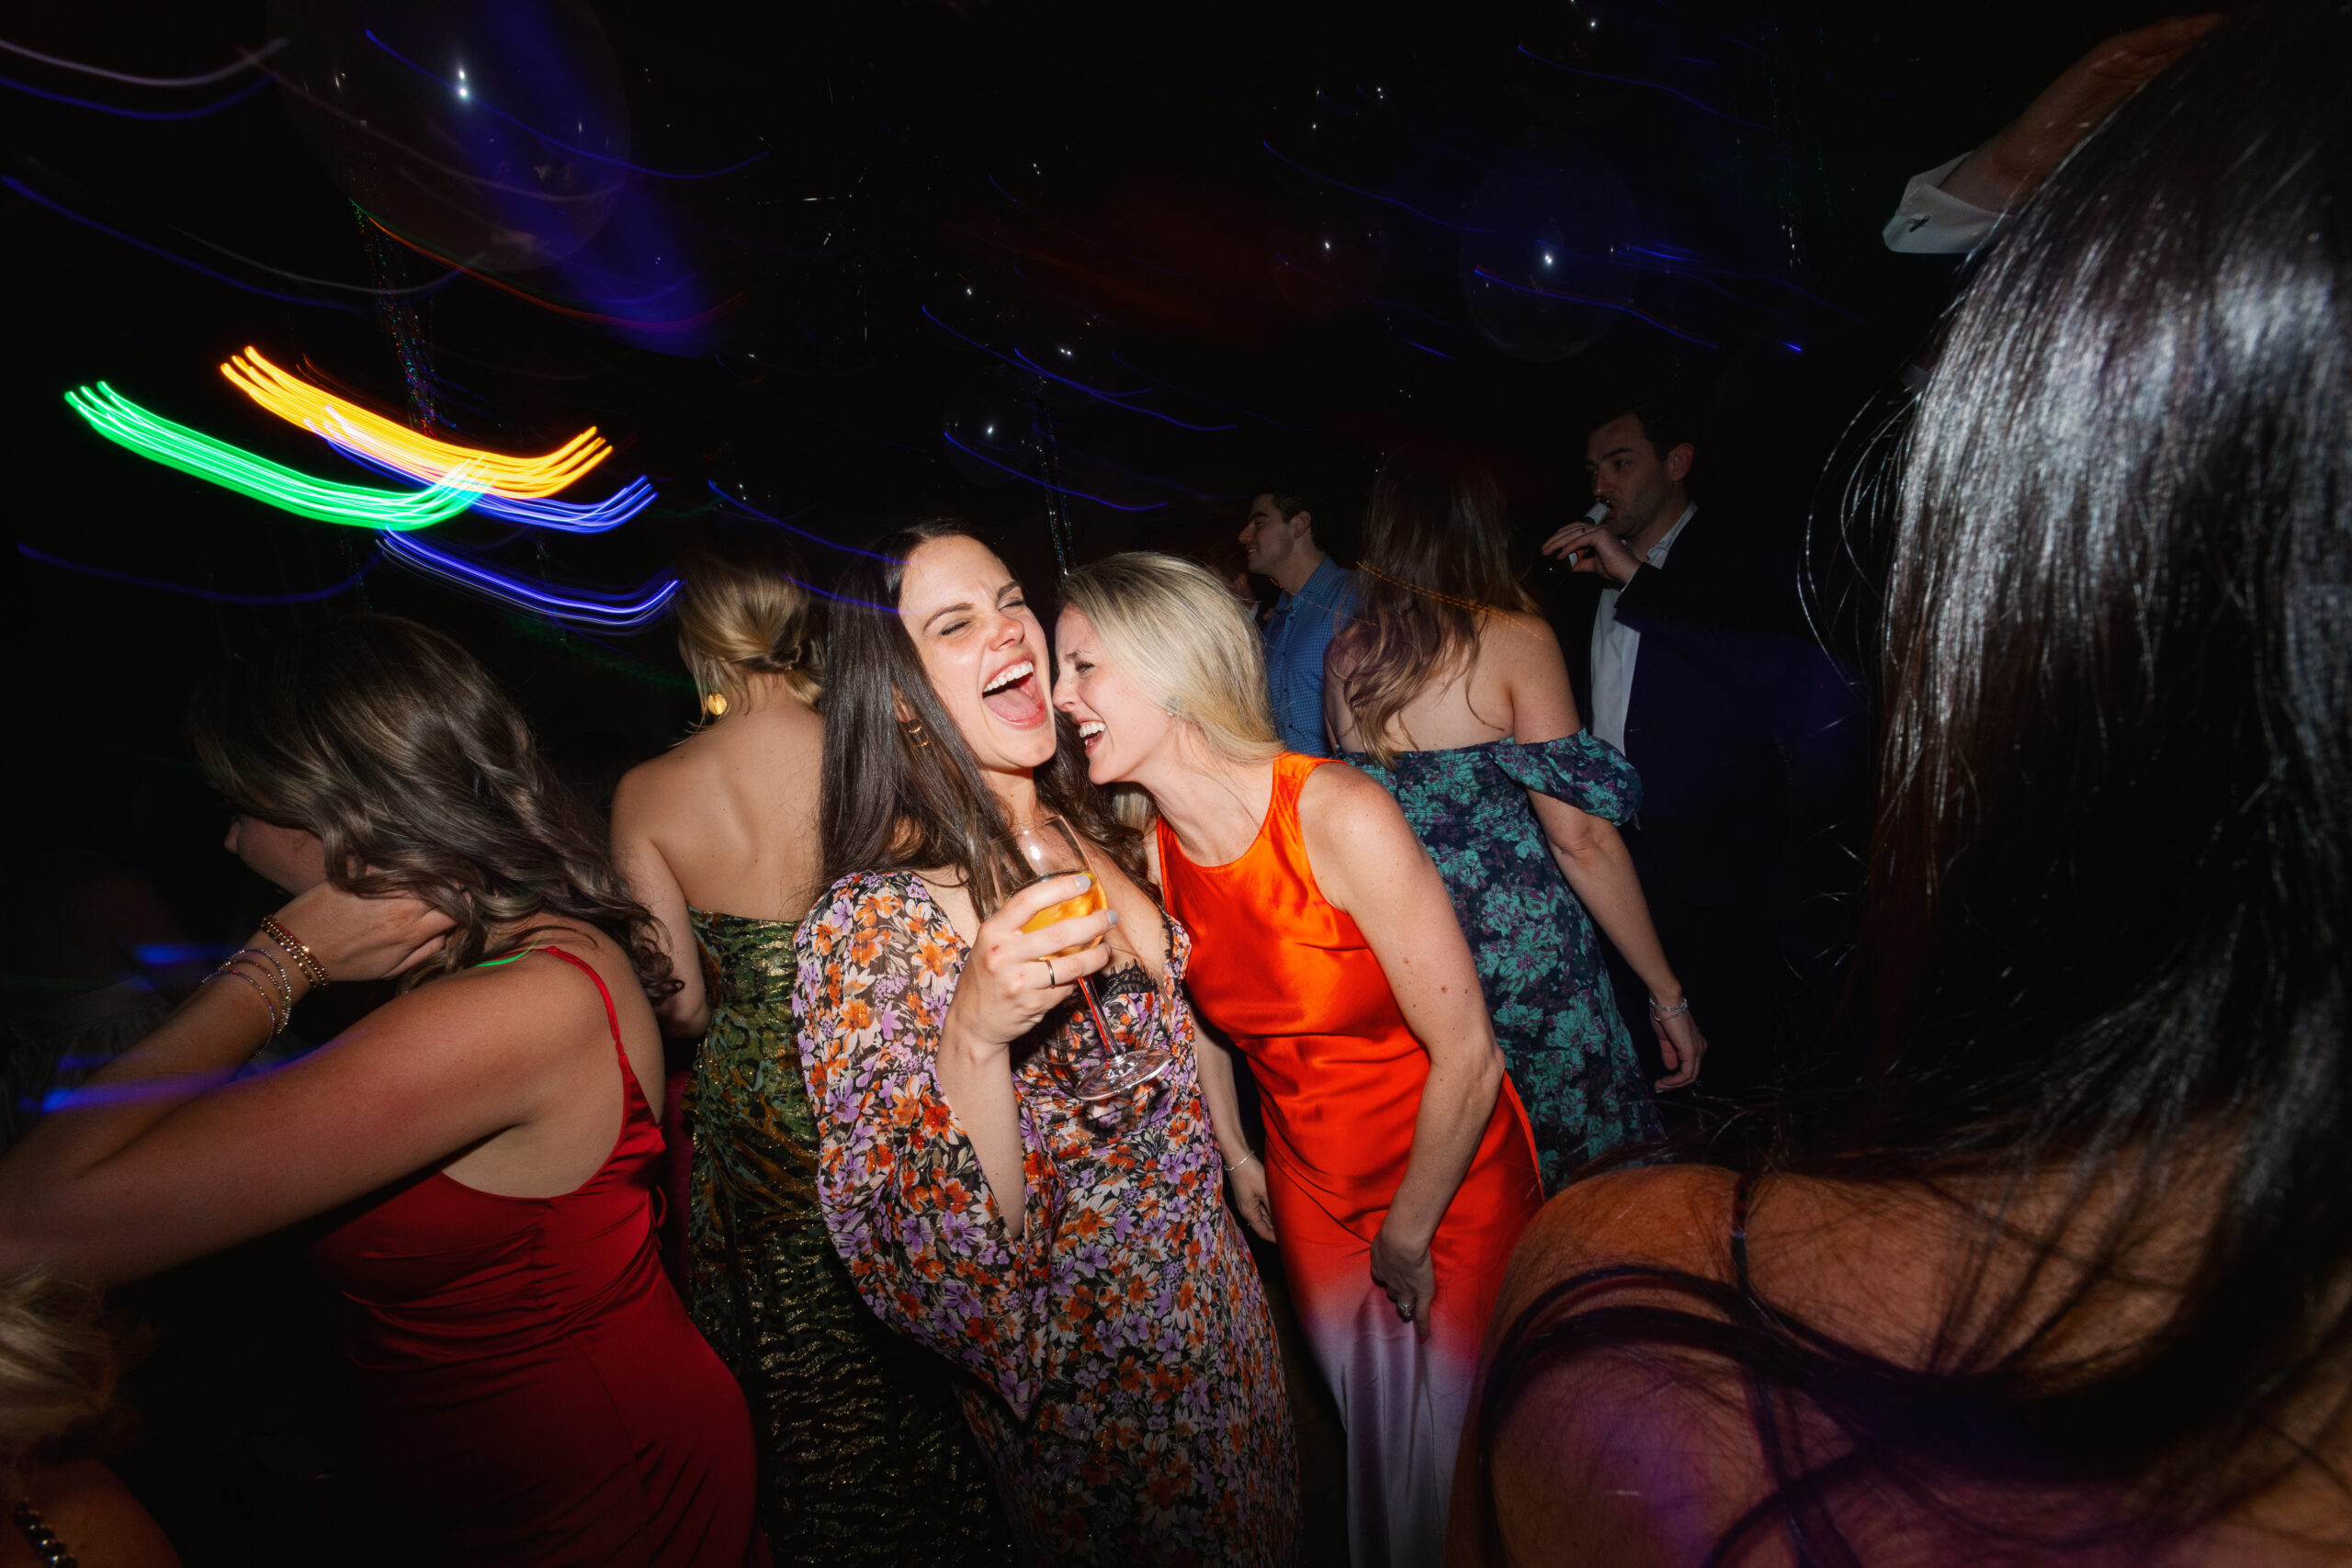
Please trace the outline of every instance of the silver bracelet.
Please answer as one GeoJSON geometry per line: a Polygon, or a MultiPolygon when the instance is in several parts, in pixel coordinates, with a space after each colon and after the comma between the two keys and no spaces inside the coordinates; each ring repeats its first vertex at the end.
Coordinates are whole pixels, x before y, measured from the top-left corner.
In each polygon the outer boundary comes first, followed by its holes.
{"type": "Polygon", "coordinates": [[[1257,1151],[1251,1150],[1244,1156],[1241,1160],[1231,1164],[1227,1168],[1227,1174],[1230,1176],[1237,1173],[1253,1160],[1258,1158],[1257,1151]]]}
{"type": "Polygon", "coordinates": [[[1690,1003],[1687,998],[1681,1002],[1670,1008],[1660,1008],[1655,998],[1649,999],[1648,1010],[1653,1019],[1662,1021],[1687,1014],[1690,1010],[1690,1003]]]}

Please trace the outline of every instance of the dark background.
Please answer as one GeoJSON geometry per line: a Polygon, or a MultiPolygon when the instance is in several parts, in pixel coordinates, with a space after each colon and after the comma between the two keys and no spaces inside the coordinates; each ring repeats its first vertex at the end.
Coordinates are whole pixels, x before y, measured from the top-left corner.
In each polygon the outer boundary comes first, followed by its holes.
{"type": "MultiPolygon", "coordinates": [[[[984,525],[1034,588],[1054,575],[1052,507],[1078,556],[1226,539],[1270,469],[1304,469],[1334,498],[1323,528],[1340,548],[1384,446],[1428,435],[1481,449],[1506,473],[1522,548],[1582,505],[1582,423],[1638,385],[1671,388],[1703,412],[1698,491],[1782,551],[1835,538],[1838,436],[1934,323],[1956,264],[1887,254],[1878,237],[1907,176],[1980,141],[2097,39],[2159,14],[2125,3],[1501,0],[1499,4],[940,5],[128,4],[90,3],[12,15],[1,55],[11,553],[6,991],[12,1016],[102,976],[41,965],[47,925],[108,864],[160,904],[142,929],[234,942],[275,898],[218,847],[226,815],[190,765],[181,716],[205,671],[306,619],[369,607],[447,628],[492,667],[591,804],[692,722],[695,698],[664,626],[622,635],[563,623],[381,562],[371,534],[296,517],[132,456],[73,416],[62,393],[99,379],[155,412],[323,479],[389,486],[248,402],[216,370],[245,345],[440,437],[516,454],[548,450],[593,423],[619,446],[575,498],[648,475],[660,500],[616,532],[572,536],[455,518],[429,537],[524,581],[616,590],[653,582],[695,529],[789,524],[819,588],[851,546],[909,516],[951,510],[984,525]],[[282,37],[262,65],[199,86],[152,86],[62,68],[23,50],[148,78],[205,73],[282,37]],[[1551,299],[1480,278],[1558,246],[1551,299]]],[[[286,1237],[215,1261],[154,1313],[179,1346],[141,1374],[158,1430],[119,1461],[195,1563],[369,1560],[377,1532],[330,1472],[334,1444],[323,1312],[286,1237]]],[[[349,987],[306,1004],[296,1030],[321,1039],[368,996],[349,987]]]]}
{"type": "MultiPolygon", "coordinates": [[[[1478,443],[1506,465],[1524,533],[1581,505],[1579,417],[1628,378],[1673,386],[1710,415],[1701,479],[1769,530],[1800,524],[1836,433],[1929,323],[1950,289],[1951,265],[1885,253],[1877,237],[1906,175],[1980,141],[2084,47],[2149,13],[2132,5],[1658,4],[737,6],[666,3],[586,7],[88,5],[17,16],[12,42],[136,75],[191,75],[286,35],[269,68],[372,72],[376,163],[300,130],[291,95],[249,72],[201,88],[151,89],[0,57],[13,84],[174,119],[133,118],[6,90],[10,515],[17,540],[59,558],[191,590],[135,586],[16,557],[11,731],[20,791],[6,854],[71,841],[148,863],[202,930],[213,811],[187,774],[180,722],[188,683],[211,664],[301,618],[370,606],[450,628],[505,677],[568,770],[595,786],[677,735],[693,712],[667,630],[596,637],[380,566],[332,601],[273,607],[206,599],[313,592],[368,564],[370,536],[280,513],[99,440],[60,400],[65,388],[101,378],[153,411],[322,478],[382,483],[244,400],[214,367],[246,344],[456,440],[537,452],[594,423],[622,448],[578,493],[592,498],[641,471],[662,492],[650,512],[606,536],[521,535],[467,517],[435,529],[518,575],[621,589],[646,581],[718,502],[710,481],[820,536],[854,540],[884,514],[956,509],[999,529],[1016,570],[1049,578],[1046,491],[1029,479],[951,463],[941,423],[952,400],[1024,407],[1012,372],[949,328],[1010,356],[1077,343],[1096,396],[1049,383],[1059,473],[1081,554],[1227,533],[1263,466],[1303,459],[1343,496],[1361,490],[1384,442],[1420,430],[1478,443]],[[401,63],[463,58],[541,118],[584,101],[588,139],[625,119],[628,162],[699,180],[617,172],[620,197],[598,239],[612,265],[462,276],[391,304],[363,290],[428,286],[449,270],[367,225],[350,190],[399,231],[450,231],[399,164],[435,158],[444,86],[401,63]],[[1464,307],[1460,232],[1481,179],[1531,132],[1574,138],[1623,180],[1634,223],[1584,275],[1604,332],[1580,354],[1530,364],[1482,335],[1464,307]]],[[[1567,176],[1556,204],[1572,231],[1587,189],[1567,176]]],[[[832,552],[803,540],[814,581],[832,552]]]]}

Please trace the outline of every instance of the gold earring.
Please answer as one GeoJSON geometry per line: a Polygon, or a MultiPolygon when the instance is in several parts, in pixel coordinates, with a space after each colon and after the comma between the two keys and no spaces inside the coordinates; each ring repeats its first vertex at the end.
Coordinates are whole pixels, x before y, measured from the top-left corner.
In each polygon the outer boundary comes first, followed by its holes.
{"type": "Polygon", "coordinates": [[[714,691],[704,697],[702,705],[712,717],[723,716],[729,705],[724,694],[714,691]]]}
{"type": "Polygon", "coordinates": [[[927,748],[930,744],[922,724],[918,720],[907,720],[902,725],[902,729],[911,742],[918,748],[927,748]]]}

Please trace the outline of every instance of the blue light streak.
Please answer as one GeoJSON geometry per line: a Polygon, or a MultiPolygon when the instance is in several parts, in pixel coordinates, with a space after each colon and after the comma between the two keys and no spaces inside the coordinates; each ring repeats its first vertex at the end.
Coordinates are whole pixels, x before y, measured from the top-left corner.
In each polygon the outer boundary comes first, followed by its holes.
{"type": "Polygon", "coordinates": [[[21,555],[44,564],[83,575],[220,604],[247,606],[273,606],[324,602],[357,587],[380,560],[374,555],[351,576],[336,584],[315,590],[279,594],[243,594],[224,592],[141,576],[61,558],[20,542],[16,547],[21,555]]]}
{"type": "Polygon", "coordinates": [[[943,438],[950,445],[989,466],[1045,490],[1091,501],[1120,512],[1137,513],[1163,508],[1167,503],[1165,500],[1143,505],[1127,505],[1068,487],[1051,484],[994,459],[961,442],[950,433],[943,430],[943,438]]]}
{"type": "MultiPolygon", "coordinates": [[[[614,530],[646,510],[659,497],[646,478],[639,476],[600,502],[570,502],[548,499],[517,498],[489,491],[478,492],[469,509],[508,523],[570,533],[593,534],[614,530]]],[[[395,479],[415,483],[416,475],[349,446],[307,422],[304,425],[357,465],[395,479]]]]}
{"type": "Polygon", "coordinates": [[[565,142],[473,96],[469,87],[448,81],[405,57],[378,38],[371,29],[363,29],[368,41],[405,67],[456,93],[468,101],[534,135],[545,143],[588,159],[655,178],[685,181],[697,181],[718,177],[750,166],[771,155],[767,149],[738,163],[717,169],[696,173],[680,173],[653,169],[565,142]]]}
{"type": "Polygon", "coordinates": [[[136,110],[51,91],[2,76],[0,86],[40,98],[121,118],[150,121],[183,121],[209,116],[237,105],[269,85],[267,77],[253,83],[220,99],[189,109],[171,111],[136,110]]]}
{"type": "Polygon", "coordinates": [[[1085,384],[1046,369],[1023,357],[1010,356],[955,329],[926,307],[922,306],[920,312],[936,325],[967,344],[1019,369],[1075,389],[1113,407],[1154,418],[1183,429],[1208,433],[1238,430],[1237,423],[1211,425],[1195,424],[1137,404],[1124,401],[1085,384]]]}
{"type": "Polygon", "coordinates": [[[723,502],[752,517],[832,549],[876,560],[894,561],[897,558],[839,543],[795,525],[725,491],[715,480],[707,480],[708,489],[723,502]]]}
{"type": "Polygon", "coordinates": [[[605,630],[628,631],[650,626],[662,617],[680,588],[674,574],[650,580],[633,593],[580,589],[559,593],[445,551],[401,534],[387,532],[380,535],[387,556],[423,573],[489,596],[511,606],[605,630]]]}
{"type": "Polygon", "coordinates": [[[1167,380],[1136,366],[1114,350],[1111,355],[1116,362],[1140,375],[1151,376],[1160,387],[1182,396],[1252,418],[1273,427],[1302,434],[1324,434],[1329,429],[1326,426],[1302,426],[1292,424],[1258,411],[1224,401],[1193,389],[1167,380]]]}
{"type": "Polygon", "coordinates": [[[1448,221],[1396,198],[1338,180],[1297,162],[1273,148],[1270,140],[1261,140],[1261,147],[1283,163],[1322,182],[1385,204],[1396,207],[1428,222],[1453,231],[1465,233],[1488,233],[1492,231],[1448,221]]]}

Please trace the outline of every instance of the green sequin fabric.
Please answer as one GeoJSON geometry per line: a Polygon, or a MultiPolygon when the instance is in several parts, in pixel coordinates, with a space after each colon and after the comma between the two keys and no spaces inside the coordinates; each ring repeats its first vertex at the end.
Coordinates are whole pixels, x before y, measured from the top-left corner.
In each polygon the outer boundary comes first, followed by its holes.
{"type": "Polygon", "coordinates": [[[814,1193],[817,1136],[799,1067],[791,1003],[796,923],[689,911],[702,952],[712,1015],[684,1103],[694,1141],[689,1215],[689,1306],[695,1322],[746,1390],[759,1450],[761,1517],[776,1563],[1009,1564],[1012,1542],[992,1481],[969,1431],[944,1360],[883,1326],[860,1299],[830,1238],[814,1193]]]}

